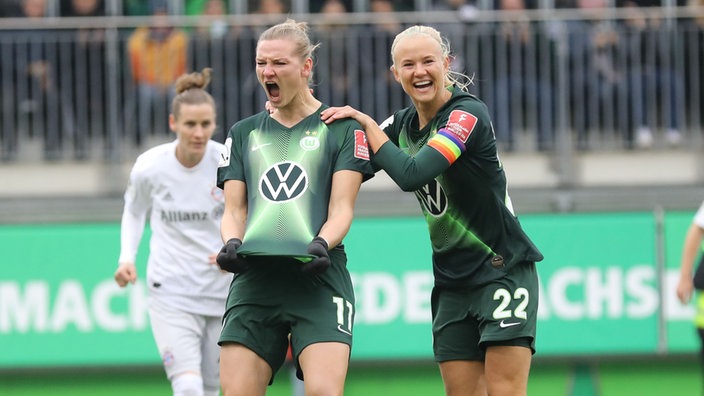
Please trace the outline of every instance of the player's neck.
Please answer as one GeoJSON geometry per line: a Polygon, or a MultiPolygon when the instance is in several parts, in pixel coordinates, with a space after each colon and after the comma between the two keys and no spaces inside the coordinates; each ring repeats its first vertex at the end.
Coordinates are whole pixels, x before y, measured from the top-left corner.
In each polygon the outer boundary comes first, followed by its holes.
{"type": "Polygon", "coordinates": [[[413,101],[418,117],[419,124],[418,129],[421,130],[434,118],[442,107],[449,100],[452,95],[450,91],[444,91],[441,95],[437,96],[432,101],[413,101]]]}
{"type": "Polygon", "coordinates": [[[294,99],[287,105],[277,109],[272,115],[275,120],[286,127],[291,127],[297,124],[304,119],[317,111],[323,103],[309,94],[294,99]]]}

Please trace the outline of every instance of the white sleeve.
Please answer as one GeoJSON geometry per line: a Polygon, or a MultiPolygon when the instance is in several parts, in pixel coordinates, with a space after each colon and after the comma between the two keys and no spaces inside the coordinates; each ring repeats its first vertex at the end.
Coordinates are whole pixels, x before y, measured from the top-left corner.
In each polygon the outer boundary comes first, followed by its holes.
{"type": "Polygon", "coordinates": [[[700,228],[704,229],[704,203],[702,203],[695,215],[694,219],[694,223],[700,227],[700,228]]]}
{"type": "Polygon", "coordinates": [[[133,169],[124,197],[125,202],[121,221],[120,236],[120,254],[118,263],[129,262],[135,263],[137,252],[144,230],[147,214],[151,205],[150,199],[150,194],[147,187],[139,179],[136,175],[137,172],[133,169]]]}

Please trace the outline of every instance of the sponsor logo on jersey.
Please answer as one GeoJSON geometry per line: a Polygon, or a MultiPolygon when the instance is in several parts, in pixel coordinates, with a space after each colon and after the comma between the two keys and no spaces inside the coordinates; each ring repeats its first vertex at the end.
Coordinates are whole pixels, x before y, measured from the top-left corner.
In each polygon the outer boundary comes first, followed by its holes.
{"type": "Polygon", "coordinates": [[[263,148],[267,146],[271,145],[271,143],[263,143],[259,144],[252,146],[250,150],[253,152],[254,152],[263,148]]]}
{"type": "Polygon", "coordinates": [[[160,210],[160,217],[161,221],[166,222],[186,222],[203,221],[208,219],[208,212],[204,212],[168,210],[160,210]]]}
{"type": "Polygon", "coordinates": [[[420,189],[414,192],[427,212],[434,217],[439,217],[443,215],[447,208],[448,200],[443,188],[435,179],[420,189]]]}
{"type": "Polygon", "coordinates": [[[369,149],[365,131],[359,130],[355,130],[354,132],[355,136],[355,140],[354,157],[365,160],[370,160],[369,153],[369,149]]]}
{"type": "Polygon", "coordinates": [[[477,122],[477,117],[465,111],[459,110],[453,110],[450,114],[448,121],[445,127],[448,131],[457,137],[461,142],[466,143],[477,122]]]}
{"type": "Polygon", "coordinates": [[[514,326],[522,324],[519,322],[506,322],[503,320],[502,320],[499,325],[501,328],[505,328],[514,326]]]}
{"type": "Polygon", "coordinates": [[[261,177],[259,183],[259,191],[261,196],[267,200],[276,203],[286,202],[300,197],[306,190],[308,185],[308,177],[305,171],[299,164],[289,161],[285,161],[276,164],[269,168],[261,177]]]}
{"type": "Polygon", "coordinates": [[[306,131],[305,133],[306,135],[300,140],[299,144],[302,149],[308,151],[312,151],[317,149],[320,147],[320,143],[319,139],[317,135],[317,131],[306,131]]]}

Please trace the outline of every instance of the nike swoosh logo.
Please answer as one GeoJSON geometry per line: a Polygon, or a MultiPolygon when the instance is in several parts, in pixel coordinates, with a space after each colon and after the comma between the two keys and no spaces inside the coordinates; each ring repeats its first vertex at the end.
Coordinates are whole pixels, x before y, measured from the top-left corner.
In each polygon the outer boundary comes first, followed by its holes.
{"type": "Polygon", "coordinates": [[[342,328],[342,325],[338,324],[337,328],[338,330],[339,331],[343,333],[351,336],[352,334],[348,331],[342,328]]]}
{"type": "Polygon", "coordinates": [[[271,145],[271,143],[264,143],[252,147],[251,150],[253,152],[258,150],[266,146],[271,145]]]}
{"type": "Polygon", "coordinates": [[[518,322],[513,322],[507,323],[502,320],[499,325],[501,328],[505,328],[518,325],[522,323],[518,322]]]}

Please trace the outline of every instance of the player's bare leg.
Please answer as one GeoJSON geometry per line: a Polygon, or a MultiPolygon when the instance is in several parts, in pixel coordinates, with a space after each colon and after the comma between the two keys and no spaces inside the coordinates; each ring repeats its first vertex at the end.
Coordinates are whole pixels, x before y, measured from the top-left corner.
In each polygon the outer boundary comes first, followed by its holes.
{"type": "Polygon", "coordinates": [[[492,346],[487,348],[485,364],[485,372],[488,392],[493,396],[525,396],[527,393],[527,387],[532,355],[530,348],[515,346],[492,346]]]}
{"type": "Polygon", "coordinates": [[[222,344],[220,355],[220,380],[223,392],[223,396],[264,396],[272,374],[271,368],[268,363],[253,351],[240,344],[234,343],[222,344]]]}
{"type": "Polygon", "coordinates": [[[487,392],[484,374],[484,366],[483,362],[477,361],[456,360],[452,361],[441,362],[439,366],[445,389],[446,396],[486,396],[487,392]]]}
{"type": "Polygon", "coordinates": [[[344,385],[347,373],[350,354],[350,347],[344,343],[332,342],[310,344],[299,354],[299,362],[303,371],[305,392],[306,396],[341,396],[344,392],[344,385]]]}

